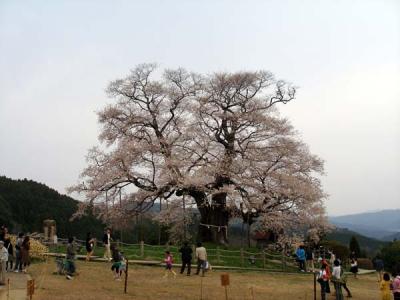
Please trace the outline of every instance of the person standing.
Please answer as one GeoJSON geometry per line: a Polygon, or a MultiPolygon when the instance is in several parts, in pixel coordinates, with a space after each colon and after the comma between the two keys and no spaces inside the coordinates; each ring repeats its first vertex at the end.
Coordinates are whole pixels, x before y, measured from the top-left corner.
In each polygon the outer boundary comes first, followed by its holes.
{"type": "Polygon", "coordinates": [[[305,253],[306,257],[306,271],[310,272],[314,272],[314,254],[312,249],[311,246],[308,246],[306,249],[305,253]]]}
{"type": "Polygon", "coordinates": [[[335,264],[334,263],[336,259],[336,255],[332,252],[334,251],[328,251],[328,252],[330,256],[329,261],[330,265],[332,268],[332,270],[334,266],[335,268],[335,264]]]}
{"type": "Polygon", "coordinates": [[[22,243],[21,248],[21,261],[23,269],[21,270],[25,273],[26,273],[30,264],[30,240],[29,236],[25,236],[22,243]]]}
{"type": "Polygon", "coordinates": [[[190,276],[191,270],[192,251],[191,247],[188,246],[188,242],[184,242],[184,245],[180,248],[179,253],[180,251],[181,255],[182,264],[180,273],[183,274],[186,266],[187,266],[187,276],[190,276]]]}
{"type": "Polygon", "coordinates": [[[6,267],[6,266],[8,259],[8,252],[6,248],[4,246],[4,241],[0,241],[0,285],[5,285],[6,267]]]}
{"type": "Polygon", "coordinates": [[[6,239],[4,242],[4,247],[7,249],[8,253],[8,260],[6,266],[6,268],[7,272],[11,272],[13,268],[14,256],[13,246],[11,242],[10,238],[6,238],[6,239]]]}
{"type": "Polygon", "coordinates": [[[400,266],[399,264],[395,267],[395,271],[393,274],[394,279],[393,280],[392,286],[392,290],[394,298],[394,300],[400,300],[400,266]]]}
{"type": "Polygon", "coordinates": [[[0,229],[0,241],[4,241],[3,242],[6,240],[8,234],[8,230],[7,226],[3,225],[2,225],[0,229]]]}
{"type": "Polygon", "coordinates": [[[330,294],[331,290],[330,291],[330,286],[331,274],[332,276],[331,270],[329,264],[325,258],[321,261],[322,266],[323,265],[325,265],[325,270],[327,279],[325,287],[326,293],[330,294]]]}
{"type": "Polygon", "coordinates": [[[112,257],[111,254],[111,250],[110,248],[112,239],[111,236],[111,230],[108,228],[107,228],[103,236],[103,242],[105,249],[105,251],[103,257],[109,261],[111,261],[112,257]]]}
{"type": "Polygon", "coordinates": [[[121,280],[120,277],[121,273],[120,270],[122,258],[122,255],[119,250],[115,245],[112,245],[111,248],[113,263],[111,269],[114,273],[114,279],[117,280],[121,280]]]}
{"type": "Polygon", "coordinates": [[[328,275],[326,270],[327,266],[327,264],[322,264],[321,268],[318,275],[318,280],[316,280],[320,283],[321,291],[321,300],[326,300],[327,287],[328,281],[328,275]]]}
{"type": "Polygon", "coordinates": [[[302,245],[301,244],[297,250],[296,249],[296,254],[299,265],[300,271],[304,272],[305,270],[305,258],[306,260],[304,246],[302,245]]]}
{"type": "Polygon", "coordinates": [[[15,255],[16,259],[15,268],[14,272],[21,272],[22,270],[22,254],[21,249],[24,238],[24,233],[20,232],[16,241],[15,250],[15,255]]]}
{"type": "Polygon", "coordinates": [[[198,242],[197,245],[197,249],[196,247],[195,253],[197,261],[197,270],[196,275],[199,275],[200,269],[202,270],[202,276],[204,276],[205,272],[206,263],[207,259],[207,253],[205,247],[203,247],[201,242],[198,242]]]}
{"type": "Polygon", "coordinates": [[[377,271],[378,281],[381,282],[382,280],[382,276],[384,268],[384,263],[380,256],[379,255],[375,258],[374,262],[376,273],[377,271]]]}
{"type": "Polygon", "coordinates": [[[90,232],[87,233],[86,241],[85,245],[87,253],[86,260],[86,261],[90,261],[91,256],[93,255],[94,245],[94,239],[92,237],[90,232]]]}
{"type": "MultiPolygon", "coordinates": [[[[347,297],[350,298],[352,298],[352,296],[351,292],[348,287],[347,284],[347,276],[344,271],[344,269],[341,264],[341,284],[343,288],[347,293],[347,297]]],[[[339,260],[340,264],[342,263],[339,260]]]]}
{"type": "Polygon", "coordinates": [[[67,273],[66,278],[70,280],[73,279],[73,275],[75,274],[76,270],[75,264],[76,254],[76,249],[73,237],[69,237],[68,240],[66,255],[66,261],[67,267],[66,269],[67,273]]]}
{"type": "Polygon", "coordinates": [[[335,291],[336,300],[342,300],[344,299],[341,286],[341,268],[340,263],[336,258],[333,263],[334,267],[333,266],[332,276],[332,280],[334,285],[335,291]]]}
{"type": "Polygon", "coordinates": [[[356,258],[352,258],[350,263],[351,269],[350,267],[350,272],[354,274],[354,278],[357,278],[358,269],[358,265],[357,260],[356,258]]]}
{"type": "Polygon", "coordinates": [[[390,289],[390,276],[388,273],[384,273],[383,275],[383,279],[380,283],[381,297],[382,300],[391,300],[390,289]]]}

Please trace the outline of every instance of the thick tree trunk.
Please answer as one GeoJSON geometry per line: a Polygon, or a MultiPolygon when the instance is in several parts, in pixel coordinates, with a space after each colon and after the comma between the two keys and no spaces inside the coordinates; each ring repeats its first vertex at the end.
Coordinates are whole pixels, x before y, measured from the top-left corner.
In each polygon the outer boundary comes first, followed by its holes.
{"type": "Polygon", "coordinates": [[[228,223],[229,219],[228,216],[228,212],[224,209],[219,208],[215,207],[215,208],[211,207],[206,214],[201,214],[201,217],[199,229],[199,239],[203,242],[212,242],[220,244],[228,244],[228,223]]]}
{"type": "Polygon", "coordinates": [[[213,197],[211,205],[207,202],[203,193],[190,192],[190,194],[195,200],[201,216],[200,220],[200,224],[198,230],[198,240],[202,242],[211,242],[225,245],[228,244],[228,234],[229,212],[226,206],[226,194],[224,193],[218,194],[213,197]]]}

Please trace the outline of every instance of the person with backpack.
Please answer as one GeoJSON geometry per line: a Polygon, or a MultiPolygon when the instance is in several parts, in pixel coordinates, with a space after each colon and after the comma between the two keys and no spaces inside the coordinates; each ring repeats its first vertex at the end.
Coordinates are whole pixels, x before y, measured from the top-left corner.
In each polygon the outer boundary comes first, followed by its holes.
{"type": "Polygon", "coordinates": [[[190,276],[191,270],[192,250],[190,246],[189,248],[188,242],[184,242],[184,245],[180,248],[179,252],[181,253],[181,257],[182,263],[180,274],[183,274],[185,270],[186,265],[187,267],[187,276],[190,276]]]}

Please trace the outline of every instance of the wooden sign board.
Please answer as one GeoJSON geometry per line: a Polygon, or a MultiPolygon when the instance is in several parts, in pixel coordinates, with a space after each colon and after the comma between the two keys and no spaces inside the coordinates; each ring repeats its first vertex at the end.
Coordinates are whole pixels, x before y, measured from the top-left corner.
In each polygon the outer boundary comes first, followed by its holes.
{"type": "Polygon", "coordinates": [[[27,296],[31,297],[34,293],[35,288],[35,284],[34,279],[31,279],[27,281],[27,296]]]}
{"type": "Polygon", "coordinates": [[[228,273],[224,273],[222,274],[221,275],[221,285],[224,286],[228,286],[230,283],[229,279],[229,275],[228,273]]]}

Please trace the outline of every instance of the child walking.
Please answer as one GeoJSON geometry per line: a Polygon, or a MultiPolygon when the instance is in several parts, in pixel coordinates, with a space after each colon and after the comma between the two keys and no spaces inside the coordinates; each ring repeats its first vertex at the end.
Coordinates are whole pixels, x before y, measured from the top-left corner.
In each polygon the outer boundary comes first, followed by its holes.
{"type": "Polygon", "coordinates": [[[173,257],[171,253],[168,251],[165,252],[165,257],[164,261],[166,264],[166,269],[164,277],[165,279],[168,275],[168,273],[172,273],[176,278],[176,274],[172,269],[173,257]]]}
{"type": "Polygon", "coordinates": [[[113,262],[111,269],[114,273],[114,279],[118,281],[122,280],[121,279],[121,274],[120,269],[121,267],[122,255],[119,250],[115,245],[111,245],[112,256],[113,262]]]}
{"type": "Polygon", "coordinates": [[[381,299],[384,300],[391,300],[391,296],[390,285],[391,284],[390,280],[390,276],[388,273],[384,273],[383,276],[383,278],[380,284],[381,295],[381,299]]]}

